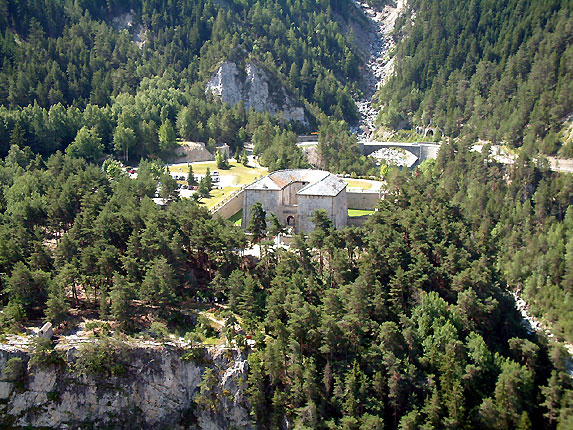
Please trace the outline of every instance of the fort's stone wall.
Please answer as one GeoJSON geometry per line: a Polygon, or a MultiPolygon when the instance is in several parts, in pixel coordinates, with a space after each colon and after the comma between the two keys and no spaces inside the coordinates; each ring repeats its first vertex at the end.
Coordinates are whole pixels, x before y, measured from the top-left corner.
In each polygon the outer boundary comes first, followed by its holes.
{"type": "Polygon", "coordinates": [[[308,233],[315,229],[311,219],[316,210],[323,209],[327,212],[335,228],[341,228],[347,224],[348,210],[346,190],[342,190],[336,197],[328,196],[323,196],[303,195],[298,197],[298,231],[308,233]]]}
{"type": "Polygon", "coordinates": [[[347,192],[345,188],[344,190],[337,195],[334,200],[334,205],[333,209],[334,213],[333,223],[335,228],[339,229],[347,225],[348,213],[348,209],[347,192]]]}
{"type": "Polygon", "coordinates": [[[340,228],[346,225],[348,214],[348,207],[346,185],[343,181],[326,171],[301,169],[297,170],[288,170],[275,172],[246,187],[244,191],[242,226],[246,227],[250,219],[252,206],[259,201],[267,214],[273,213],[277,216],[280,223],[293,228],[296,233],[309,233],[315,228],[311,220],[316,210],[322,209],[326,211],[335,228],[340,228]]]}
{"type": "Polygon", "coordinates": [[[304,221],[304,218],[311,218],[317,209],[325,209],[333,221],[334,227],[339,228],[345,225],[355,225],[352,218],[348,218],[347,213],[349,208],[354,209],[374,209],[377,205],[381,194],[377,191],[357,191],[349,192],[345,190],[335,197],[325,196],[297,196],[297,205],[284,205],[281,199],[281,193],[274,191],[264,191],[250,190],[247,194],[246,190],[242,190],[211,213],[213,218],[221,217],[226,220],[242,209],[247,208],[243,213],[242,225],[245,229],[250,218],[250,208],[255,202],[260,201],[265,211],[274,213],[279,217],[279,221],[286,225],[288,216],[292,216],[296,225],[300,227],[301,231],[308,232],[314,228],[310,220],[304,221]],[[298,223],[300,218],[302,224],[298,223]]]}
{"type": "Polygon", "coordinates": [[[357,192],[347,192],[347,207],[353,209],[373,209],[376,207],[381,196],[379,191],[372,191],[364,190],[357,192]]]}
{"type": "Polygon", "coordinates": [[[240,190],[237,194],[223,204],[212,212],[212,218],[220,217],[224,219],[227,219],[231,217],[243,208],[245,194],[244,190],[240,190]]]}
{"type": "Polygon", "coordinates": [[[347,222],[348,226],[361,226],[365,224],[368,219],[369,219],[370,215],[364,215],[360,216],[348,217],[348,221],[347,222]]]}
{"type": "Polygon", "coordinates": [[[260,202],[263,208],[267,212],[267,216],[271,212],[276,214],[278,216],[281,223],[286,224],[286,218],[283,214],[281,202],[281,193],[274,190],[246,190],[244,197],[243,213],[242,222],[242,227],[246,228],[250,219],[250,209],[256,202],[260,202]]]}

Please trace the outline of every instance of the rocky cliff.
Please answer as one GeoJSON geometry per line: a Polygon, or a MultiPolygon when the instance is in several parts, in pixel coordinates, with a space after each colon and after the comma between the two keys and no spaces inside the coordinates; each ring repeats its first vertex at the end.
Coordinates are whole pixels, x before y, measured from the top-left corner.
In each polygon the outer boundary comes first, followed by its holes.
{"type": "Polygon", "coordinates": [[[274,115],[278,114],[285,119],[308,123],[303,105],[279,83],[270,73],[252,63],[247,63],[244,70],[240,69],[235,62],[225,61],[218,68],[206,85],[206,90],[222,98],[224,102],[234,105],[242,100],[247,109],[252,108],[258,111],[267,111],[274,115]]]}
{"type": "Polygon", "coordinates": [[[230,428],[250,429],[248,405],[243,395],[248,367],[245,354],[239,351],[226,348],[193,350],[192,357],[183,350],[173,346],[156,346],[129,346],[124,358],[127,365],[119,375],[88,373],[77,365],[80,352],[74,348],[60,352],[61,359],[40,364],[35,360],[30,360],[30,354],[22,350],[0,346],[0,427],[55,428],[166,428],[170,427],[212,430],[221,430],[230,428]],[[205,374],[210,374],[209,380],[204,382],[205,374]]]}

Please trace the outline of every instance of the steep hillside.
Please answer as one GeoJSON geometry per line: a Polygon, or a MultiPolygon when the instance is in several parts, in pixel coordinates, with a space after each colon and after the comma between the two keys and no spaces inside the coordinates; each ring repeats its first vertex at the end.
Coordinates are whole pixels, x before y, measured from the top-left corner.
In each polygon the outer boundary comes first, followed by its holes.
{"type": "Polygon", "coordinates": [[[433,125],[449,136],[466,136],[508,142],[515,146],[539,147],[543,152],[553,154],[562,146],[557,127],[562,118],[573,110],[573,2],[569,0],[536,1],[532,0],[514,0],[503,2],[487,0],[411,0],[397,25],[395,36],[399,41],[395,52],[396,60],[395,74],[379,92],[381,111],[378,117],[378,125],[393,128],[405,120],[409,127],[433,125]]]}
{"type": "Polygon", "coordinates": [[[0,427],[14,424],[29,428],[71,426],[164,428],[179,423],[181,428],[296,429],[396,430],[409,428],[566,429],[572,428],[571,385],[561,348],[540,334],[526,332],[506,286],[520,288],[536,314],[541,309],[559,337],[571,338],[570,290],[572,283],[573,180],[541,169],[523,159],[509,170],[462,145],[444,144],[437,161],[424,164],[414,175],[394,170],[388,178],[388,194],[364,226],[335,230],[325,212],[314,213],[315,230],[306,237],[296,235],[289,250],[271,247],[282,227],[272,220],[261,228],[261,260],[255,261],[242,251],[251,246],[244,232],[230,222],[212,218],[203,205],[177,197],[171,177],[154,164],[142,163],[133,180],[60,153],[43,160],[13,148],[0,169],[0,306],[0,357],[0,427]],[[35,344],[30,358],[12,351],[42,319],[53,322],[57,345],[35,344]],[[218,358],[213,354],[198,354],[207,344],[219,344],[226,350],[218,358]],[[167,205],[160,209],[151,199],[159,183],[167,205]],[[182,344],[183,352],[159,347],[159,342],[182,344]],[[251,353],[238,355],[227,348],[234,345],[251,353]]]}
{"type": "MultiPolygon", "coordinates": [[[[83,126],[94,129],[102,144],[104,153],[116,151],[124,156],[160,156],[170,149],[170,142],[161,142],[156,131],[162,125],[174,128],[179,137],[190,140],[228,142],[234,150],[247,140],[262,123],[301,130],[309,126],[316,128],[317,118],[325,115],[352,122],[357,118],[356,108],[351,95],[355,88],[360,60],[349,38],[341,29],[349,7],[355,8],[349,0],[331,2],[230,0],[225,2],[194,0],[142,0],[99,2],[64,2],[55,0],[12,2],[0,0],[0,106],[0,153],[5,156],[11,144],[31,147],[33,151],[46,155],[58,150],[65,150],[83,126]],[[257,77],[265,76],[288,100],[275,109],[271,104],[247,98],[232,110],[205,94],[205,85],[224,61],[234,62],[245,73],[248,65],[257,64],[257,77]],[[245,111],[252,104],[258,110],[269,112],[281,119],[302,120],[292,125],[245,111]],[[285,106],[293,106],[293,111],[283,115],[285,106]],[[157,93],[169,91],[167,99],[157,93]],[[307,114],[301,114],[302,106],[306,106],[307,114]],[[133,103],[134,98],[146,100],[133,103]]],[[[98,151],[87,158],[95,159],[100,155],[98,151]]]]}
{"type": "Polygon", "coordinates": [[[221,348],[192,348],[152,342],[123,341],[116,339],[93,340],[78,347],[67,345],[62,338],[57,349],[48,348],[41,357],[36,346],[27,351],[0,344],[0,427],[5,428],[133,428],[146,429],[167,428],[183,424],[188,428],[194,425],[202,429],[223,430],[234,426],[249,430],[249,409],[242,382],[248,374],[247,355],[237,350],[221,348]],[[105,353],[108,359],[105,364],[98,360],[97,354],[105,353]]]}
{"type": "Polygon", "coordinates": [[[234,62],[224,61],[206,84],[206,90],[221,97],[224,102],[234,105],[242,101],[247,109],[251,108],[260,112],[268,112],[274,115],[280,114],[282,119],[290,121],[297,121],[308,124],[304,109],[299,100],[288,93],[284,85],[264,69],[251,62],[243,68],[238,68],[234,62]]]}

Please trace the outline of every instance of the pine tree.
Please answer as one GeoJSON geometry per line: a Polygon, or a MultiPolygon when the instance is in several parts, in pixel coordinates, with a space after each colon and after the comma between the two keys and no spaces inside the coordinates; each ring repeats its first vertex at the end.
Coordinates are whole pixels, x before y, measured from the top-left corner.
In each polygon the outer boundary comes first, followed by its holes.
{"type": "Polygon", "coordinates": [[[187,181],[189,186],[193,186],[197,185],[197,181],[194,175],[192,165],[188,164],[188,172],[187,181]]]}
{"type": "Polygon", "coordinates": [[[217,150],[215,155],[215,159],[216,163],[218,169],[224,169],[225,167],[225,160],[223,155],[220,150],[217,150]]]}
{"type": "Polygon", "coordinates": [[[166,258],[162,256],[158,256],[150,263],[140,288],[140,297],[147,302],[159,305],[161,312],[165,312],[168,305],[172,304],[176,297],[177,282],[174,271],[169,264],[166,258]]]}
{"type": "Polygon", "coordinates": [[[208,197],[212,188],[212,180],[209,168],[207,168],[205,175],[199,182],[198,189],[197,191],[200,196],[208,197]]]}
{"type": "Polygon", "coordinates": [[[176,142],[176,135],[174,127],[169,119],[165,119],[159,129],[158,134],[160,146],[161,151],[167,151],[171,149],[175,146],[176,142]]]}
{"type": "Polygon", "coordinates": [[[266,219],[266,212],[263,208],[261,202],[257,202],[250,208],[250,219],[246,230],[252,233],[252,242],[257,243],[266,236],[266,230],[267,226],[266,219]]]}
{"type": "Polygon", "coordinates": [[[54,280],[51,285],[48,295],[48,299],[46,303],[46,308],[45,312],[46,318],[49,321],[55,326],[59,325],[65,318],[69,310],[69,305],[66,300],[64,286],[56,280],[54,280]]]}
{"type": "Polygon", "coordinates": [[[111,303],[110,310],[111,317],[119,324],[122,329],[127,329],[130,324],[131,318],[131,294],[129,285],[126,278],[116,273],[113,280],[113,285],[110,294],[111,303]]]}

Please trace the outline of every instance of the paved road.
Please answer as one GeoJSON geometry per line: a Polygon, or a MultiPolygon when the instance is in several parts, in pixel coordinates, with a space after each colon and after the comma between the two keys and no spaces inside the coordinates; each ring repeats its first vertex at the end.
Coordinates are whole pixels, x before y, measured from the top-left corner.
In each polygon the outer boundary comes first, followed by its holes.
{"type": "Polygon", "coordinates": [[[547,157],[549,162],[550,162],[551,170],[556,171],[562,172],[573,173],[573,159],[561,159],[554,157],[547,157]]]}

